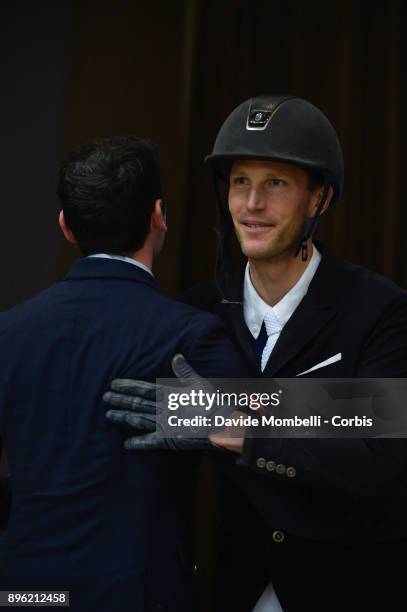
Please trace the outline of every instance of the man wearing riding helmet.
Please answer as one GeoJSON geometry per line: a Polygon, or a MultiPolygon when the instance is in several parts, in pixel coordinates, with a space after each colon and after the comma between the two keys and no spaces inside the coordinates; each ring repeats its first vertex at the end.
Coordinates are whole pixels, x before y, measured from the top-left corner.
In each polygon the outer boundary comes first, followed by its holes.
{"type": "MultiPolygon", "coordinates": [[[[218,314],[227,324],[247,363],[248,375],[268,377],[407,378],[407,293],[382,276],[334,257],[323,245],[313,243],[312,236],[321,215],[340,198],[344,179],[341,147],[333,126],[319,109],[301,98],[290,96],[264,96],[245,101],[232,112],[221,128],[208,162],[212,172],[219,207],[220,245],[216,285],[189,291],[188,302],[218,314]],[[243,266],[237,265],[233,247],[236,236],[244,257],[243,266]]],[[[223,514],[223,537],[220,547],[223,586],[218,609],[248,612],[254,606],[267,575],[270,582],[256,606],[256,611],[357,611],[402,610],[403,567],[407,552],[407,451],[404,439],[262,439],[249,436],[242,438],[212,436],[212,442],[233,452],[216,454],[236,487],[228,486],[223,514]]],[[[139,391],[138,383],[126,387],[126,404],[118,396],[107,398],[115,407],[129,407],[139,391]]],[[[154,448],[143,443],[144,435],[132,437],[132,449],[154,448]]],[[[176,440],[171,447],[183,450],[182,440],[176,440]]],[[[133,410],[143,412],[136,401],[133,410]]]]}

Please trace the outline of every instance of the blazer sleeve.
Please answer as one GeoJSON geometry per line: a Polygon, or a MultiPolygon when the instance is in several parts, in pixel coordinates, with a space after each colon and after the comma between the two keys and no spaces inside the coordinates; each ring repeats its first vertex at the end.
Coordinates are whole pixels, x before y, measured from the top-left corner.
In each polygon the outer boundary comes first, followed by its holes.
{"type": "Polygon", "coordinates": [[[191,365],[202,377],[207,378],[239,379],[249,376],[249,372],[240,353],[232,341],[222,321],[216,317],[208,314],[203,328],[201,325],[192,333],[188,334],[185,345],[181,348],[187,360],[191,365]]]}
{"type": "MultiPolygon", "coordinates": [[[[396,487],[406,486],[407,476],[407,441],[401,438],[339,439],[326,438],[312,439],[262,439],[250,437],[250,433],[245,440],[243,449],[237,464],[255,471],[272,481],[284,479],[289,486],[313,486],[339,490],[358,499],[378,499],[396,487]],[[282,465],[281,473],[266,470],[269,461],[282,465]]],[[[356,378],[407,378],[407,294],[403,293],[398,295],[382,313],[362,348],[356,378]]]]}

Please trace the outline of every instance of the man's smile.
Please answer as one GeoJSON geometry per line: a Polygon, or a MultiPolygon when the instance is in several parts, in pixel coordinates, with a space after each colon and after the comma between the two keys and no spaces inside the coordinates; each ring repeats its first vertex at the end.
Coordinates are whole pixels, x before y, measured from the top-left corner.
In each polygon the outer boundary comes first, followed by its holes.
{"type": "Polygon", "coordinates": [[[249,220],[245,221],[242,221],[238,223],[244,228],[244,230],[250,233],[255,233],[264,231],[269,229],[275,227],[275,224],[249,220]]]}

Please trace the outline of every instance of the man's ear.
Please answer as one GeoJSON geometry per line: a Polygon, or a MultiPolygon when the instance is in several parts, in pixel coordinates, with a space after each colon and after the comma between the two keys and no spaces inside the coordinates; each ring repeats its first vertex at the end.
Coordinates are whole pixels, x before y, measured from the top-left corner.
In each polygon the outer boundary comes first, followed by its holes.
{"type": "MultiPolygon", "coordinates": [[[[315,215],[318,206],[320,202],[324,192],[324,186],[315,191],[315,196],[313,200],[313,205],[312,216],[315,215]]],[[[327,197],[323,206],[319,214],[322,215],[328,208],[332,199],[333,195],[333,189],[331,184],[328,189],[327,197]]]]}
{"type": "Polygon", "coordinates": [[[167,228],[164,211],[164,207],[163,203],[161,199],[157,199],[155,202],[153,212],[152,212],[150,225],[151,231],[156,229],[162,232],[166,232],[167,228]]]}
{"type": "Polygon", "coordinates": [[[59,224],[62,231],[67,241],[73,244],[77,243],[76,239],[72,232],[69,228],[66,223],[64,213],[62,209],[59,214],[59,224]]]}

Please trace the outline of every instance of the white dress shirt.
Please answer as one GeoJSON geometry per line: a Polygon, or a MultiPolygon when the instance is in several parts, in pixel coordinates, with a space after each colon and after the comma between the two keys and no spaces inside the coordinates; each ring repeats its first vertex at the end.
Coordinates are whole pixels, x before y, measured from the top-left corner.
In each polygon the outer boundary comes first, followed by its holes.
{"type": "Polygon", "coordinates": [[[101,258],[114,259],[126,262],[136,266],[142,269],[148,273],[153,276],[152,271],[144,264],[134,259],[124,256],[101,253],[97,254],[93,254],[88,256],[88,258],[101,258]]]}
{"type": "MultiPolygon", "coordinates": [[[[266,329],[272,331],[272,339],[269,335],[268,342],[271,351],[267,351],[267,343],[263,352],[262,371],[283,328],[294,312],[307,292],[312,279],[317,269],[322,256],[313,244],[313,254],[305,270],[297,282],[285,295],[279,302],[272,307],[261,298],[254,287],[250,275],[250,267],[248,262],[245,272],[243,298],[244,319],[248,328],[256,340],[259,335],[263,322],[267,317],[266,329]]],[[[272,583],[270,582],[254,608],[253,612],[283,612],[282,608],[272,583]]]]}
{"type": "Polygon", "coordinates": [[[244,318],[247,326],[254,338],[257,339],[266,315],[275,321],[276,342],[283,328],[294,312],[307,292],[308,288],[321,260],[321,256],[314,244],[313,246],[313,254],[305,270],[297,282],[284,296],[277,304],[271,306],[262,299],[255,289],[251,280],[249,263],[247,263],[244,280],[243,301],[244,318]]]}

